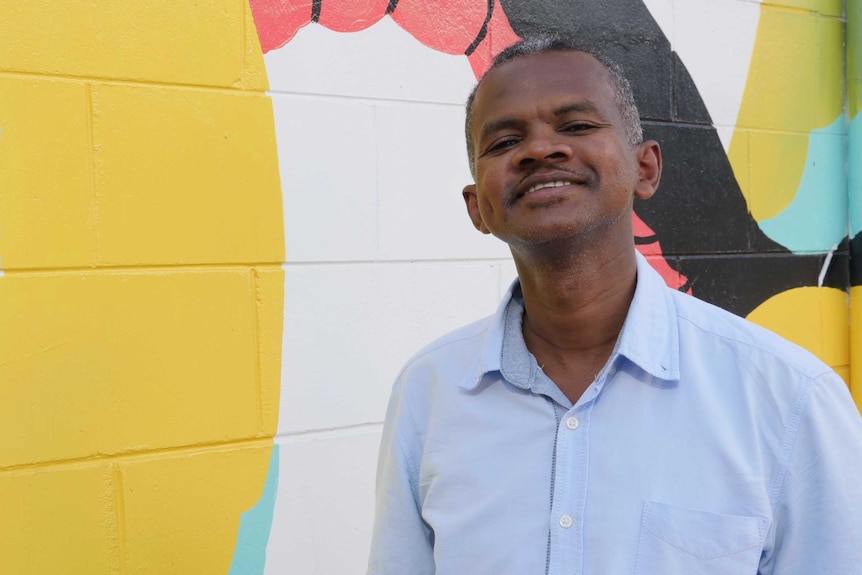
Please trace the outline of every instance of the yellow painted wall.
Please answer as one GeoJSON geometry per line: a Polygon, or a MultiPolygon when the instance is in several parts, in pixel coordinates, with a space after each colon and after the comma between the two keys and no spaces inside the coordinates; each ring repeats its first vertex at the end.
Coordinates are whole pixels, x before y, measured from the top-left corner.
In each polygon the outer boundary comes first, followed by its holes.
{"type": "MultiPolygon", "coordinates": [[[[786,208],[794,196],[804,169],[810,131],[828,126],[842,114],[844,106],[844,90],[843,53],[844,40],[842,19],[817,13],[785,8],[764,3],[761,8],[760,18],[745,91],[730,149],[728,154],[741,187],[753,215],[758,222],[773,217],[786,208]]],[[[818,4],[811,1],[806,2],[786,0],[787,4],[818,4]]]]}
{"type": "MultiPolygon", "coordinates": [[[[848,0],[846,5],[847,35],[846,51],[847,55],[846,67],[847,71],[848,114],[850,123],[848,164],[851,234],[857,241],[862,239],[862,4],[856,0],[848,0]]],[[[851,390],[858,406],[862,407],[862,285],[855,285],[851,289],[851,365],[856,366],[851,372],[851,390]]],[[[858,284],[862,282],[862,253],[857,252],[854,258],[858,284]]]]}
{"type": "Polygon", "coordinates": [[[135,3],[32,0],[0,3],[0,277],[0,536],[0,573],[227,573],[242,513],[258,501],[267,472],[277,420],[283,300],[283,223],[272,108],[268,96],[262,57],[246,2],[153,0],[135,3]]]}
{"type": "MultiPolygon", "coordinates": [[[[820,131],[819,137],[847,138],[844,126],[845,82],[844,60],[845,42],[844,4],[839,0],[765,0],[761,6],[757,33],[744,94],[728,155],[751,213],[759,223],[785,211],[797,195],[806,165],[813,131],[820,131]]],[[[807,348],[832,367],[850,384],[851,380],[851,361],[859,352],[851,352],[849,295],[841,290],[825,287],[806,287],[779,293],[760,305],[747,318],[807,348]]]]}

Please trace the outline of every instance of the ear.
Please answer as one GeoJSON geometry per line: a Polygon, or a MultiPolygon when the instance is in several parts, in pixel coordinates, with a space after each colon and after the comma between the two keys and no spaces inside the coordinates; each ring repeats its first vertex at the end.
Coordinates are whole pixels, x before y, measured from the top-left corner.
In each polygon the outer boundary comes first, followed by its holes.
{"type": "Polygon", "coordinates": [[[490,232],[483,222],[480,212],[476,188],[476,184],[471,184],[464,187],[462,193],[469,216],[475,228],[484,234],[489,234],[490,232]]]}
{"type": "Polygon", "coordinates": [[[660,181],[662,165],[661,151],[658,142],[651,140],[647,140],[639,145],[636,152],[636,156],[638,163],[638,182],[635,188],[634,193],[635,197],[641,199],[648,199],[655,193],[660,181]]]}

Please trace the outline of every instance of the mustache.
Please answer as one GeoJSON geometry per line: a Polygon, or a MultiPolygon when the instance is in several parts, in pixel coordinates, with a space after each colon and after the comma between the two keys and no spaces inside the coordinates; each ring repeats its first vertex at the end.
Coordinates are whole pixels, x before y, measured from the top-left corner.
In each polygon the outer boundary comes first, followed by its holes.
{"type": "Polygon", "coordinates": [[[511,186],[506,195],[508,205],[510,206],[516,202],[523,194],[518,190],[521,190],[525,181],[530,178],[538,174],[547,173],[564,173],[570,175],[572,180],[576,182],[584,182],[591,189],[595,189],[596,180],[595,175],[592,171],[578,171],[553,164],[545,164],[547,165],[538,166],[524,175],[517,183],[511,186]]]}

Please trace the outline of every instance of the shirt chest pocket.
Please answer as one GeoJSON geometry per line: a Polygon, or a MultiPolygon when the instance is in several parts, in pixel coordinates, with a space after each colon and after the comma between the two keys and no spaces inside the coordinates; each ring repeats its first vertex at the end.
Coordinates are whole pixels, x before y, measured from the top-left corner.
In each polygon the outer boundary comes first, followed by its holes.
{"type": "Polygon", "coordinates": [[[753,575],[757,573],[762,547],[768,523],[765,518],[727,515],[685,508],[654,502],[645,502],[634,575],[693,575],[753,575]]]}

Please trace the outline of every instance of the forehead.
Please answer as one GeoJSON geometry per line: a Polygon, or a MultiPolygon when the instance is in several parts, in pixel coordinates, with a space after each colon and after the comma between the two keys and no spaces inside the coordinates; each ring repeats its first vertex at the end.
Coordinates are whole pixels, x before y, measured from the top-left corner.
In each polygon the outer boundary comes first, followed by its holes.
{"type": "Polygon", "coordinates": [[[485,121],[491,121],[498,116],[518,115],[547,107],[551,108],[577,102],[590,102],[614,124],[619,123],[619,112],[616,104],[611,74],[600,61],[591,55],[583,52],[566,51],[535,54],[519,57],[489,72],[482,80],[477,90],[473,106],[474,126],[478,129],[485,121]]]}

